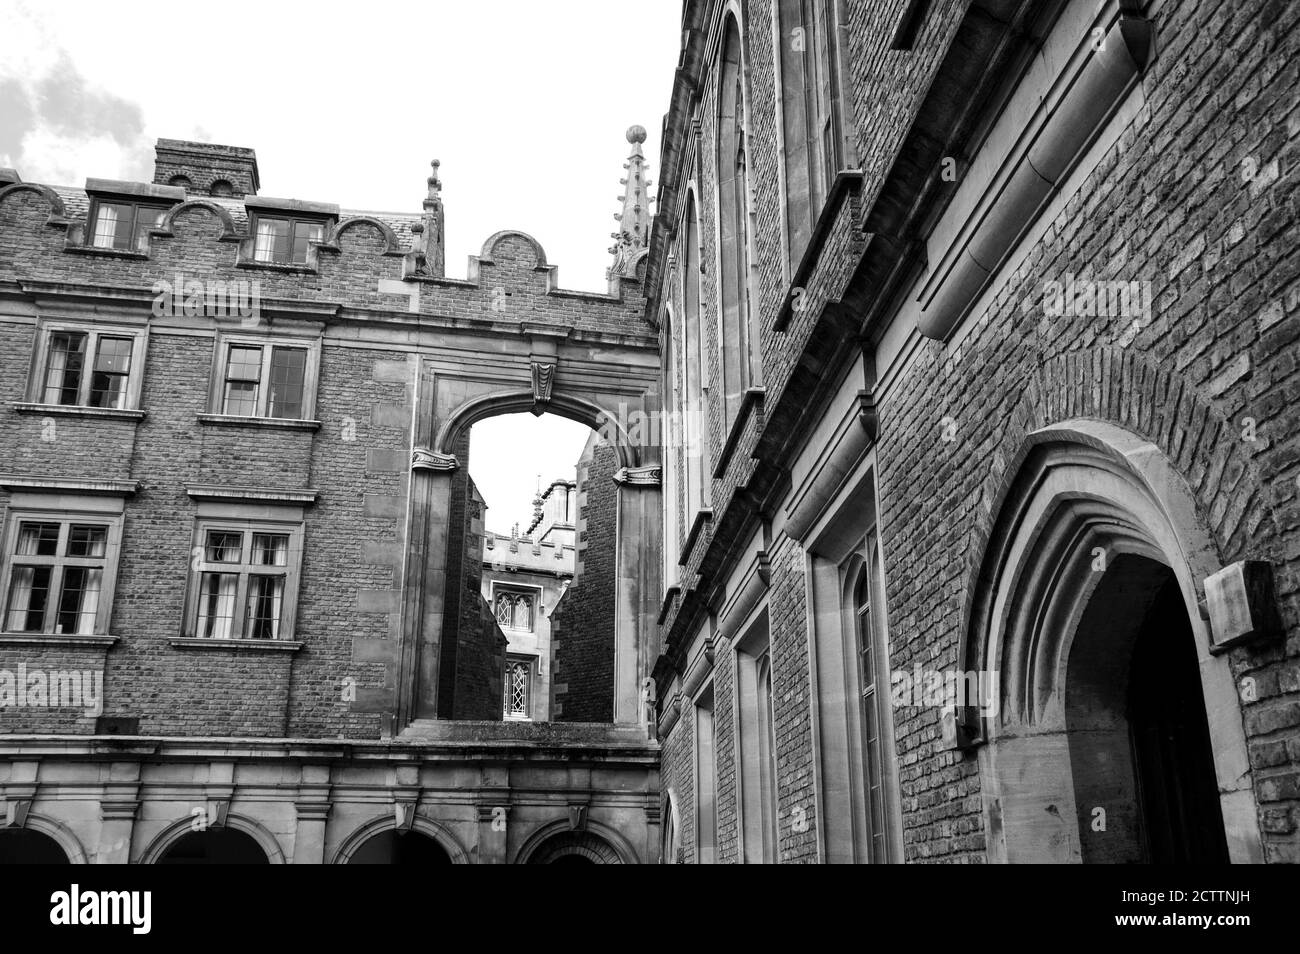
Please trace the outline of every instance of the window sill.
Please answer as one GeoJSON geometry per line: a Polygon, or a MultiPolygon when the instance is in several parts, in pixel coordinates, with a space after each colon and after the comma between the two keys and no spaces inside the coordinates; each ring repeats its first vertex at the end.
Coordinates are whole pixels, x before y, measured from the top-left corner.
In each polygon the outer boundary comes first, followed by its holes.
{"type": "Polygon", "coordinates": [[[292,653],[301,650],[304,644],[300,641],[279,639],[275,640],[263,639],[228,639],[185,637],[174,637],[169,640],[171,647],[179,649],[192,649],[212,651],[248,651],[287,652],[292,653]]]}
{"type": "Polygon", "coordinates": [[[756,408],[763,400],[766,390],[762,387],[749,387],[744,392],[741,405],[732,424],[711,476],[718,479],[722,478],[725,474],[731,458],[750,417],[756,408]]]}
{"type": "Polygon", "coordinates": [[[15,412],[26,414],[53,415],[93,419],[139,421],[144,419],[147,413],[142,410],[101,408],[76,405],[50,405],[33,402],[20,402],[13,405],[15,412]]]}
{"type": "Polygon", "coordinates": [[[34,646],[80,648],[110,648],[118,641],[118,637],[106,634],[94,634],[74,635],[12,632],[2,632],[0,636],[0,645],[11,646],[34,646]]]}
{"type": "Polygon", "coordinates": [[[700,508],[696,514],[686,538],[678,565],[686,566],[689,562],[695,544],[702,532],[704,524],[712,520],[713,512],[711,507],[700,508]]]}
{"type": "Polygon", "coordinates": [[[862,170],[846,169],[838,173],[825,200],[812,232],[811,236],[773,323],[773,331],[779,333],[786,331],[793,317],[797,292],[805,287],[820,261],[823,249],[839,211],[850,195],[860,192],[864,178],[862,170]]]}
{"type": "Polygon", "coordinates": [[[666,591],[657,619],[657,624],[661,626],[663,625],[676,598],[681,592],[681,587],[676,584],[672,584],[666,591]]]}
{"type": "Polygon", "coordinates": [[[321,422],[317,420],[241,416],[210,413],[202,413],[197,416],[201,425],[280,429],[316,432],[321,426],[321,422]]]}
{"type": "Polygon", "coordinates": [[[98,256],[132,260],[149,260],[148,253],[130,249],[125,249],[98,247],[91,245],[68,245],[64,250],[76,254],[98,256]]]}
{"type": "Polygon", "coordinates": [[[317,268],[305,263],[291,263],[269,262],[248,259],[237,262],[238,268],[293,274],[314,274],[318,272],[317,268]]]}

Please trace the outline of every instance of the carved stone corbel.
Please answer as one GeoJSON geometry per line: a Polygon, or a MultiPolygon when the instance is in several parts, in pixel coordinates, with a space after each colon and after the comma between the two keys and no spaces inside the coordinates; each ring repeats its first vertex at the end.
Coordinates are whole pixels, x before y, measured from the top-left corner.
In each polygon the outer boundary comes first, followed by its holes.
{"type": "Polygon", "coordinates": [[[642,486],[648,487],[660,485],[662,471],[659,464],[639,467],[622,467],[614,474],[613,478],[619,485],[642,486]]]}
{"type": "Polygon", "coordinates": [[[544,412],[551,399],[552,389],[556,367],[556,363],[533,360],[531,364],[531,378],[534,403],[532,413],[539,416],[544,412]]]}
{"type": "Polygon", "coordinates": [[[27,818],[32,802],[32,798],[11,798],[7,800],[3,827],[14,828],[25,828],[27,818]]]}
{"type": "Polygon", "coordinates": [[[415,448],[412,455],[411,468],[417,470],[427,470],[439,472],[452,472],[458,469],[459,463],[455,455],[443,454],[424,448],[415,448]]]}

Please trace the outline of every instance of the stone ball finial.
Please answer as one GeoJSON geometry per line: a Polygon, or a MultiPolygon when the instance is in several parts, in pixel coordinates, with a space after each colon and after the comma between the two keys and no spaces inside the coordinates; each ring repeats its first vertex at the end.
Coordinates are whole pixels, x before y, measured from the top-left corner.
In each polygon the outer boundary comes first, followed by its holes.
{"type": "Polygon", "coordinates": [[[637,125],[633,125],[626,131],[626,138],[629,143],[637,144],[645,142],[647,135],[647,131],[643,126],[637,125]]]}

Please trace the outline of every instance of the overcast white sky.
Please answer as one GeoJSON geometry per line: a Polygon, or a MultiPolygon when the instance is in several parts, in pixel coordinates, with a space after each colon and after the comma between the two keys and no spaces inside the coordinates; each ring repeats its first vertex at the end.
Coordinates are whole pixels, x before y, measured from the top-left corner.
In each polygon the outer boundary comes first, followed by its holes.
{"type": "MultiPolygon", "coordinates": [[[[151,180],[154,140],[167,137],[254,147],[264,195],[333,202],[347,209],[419,212],[431,158],[441,159],[449,276],[464,277],[468,255],[499,229],[520,229],[539,239],[565,288],[603,291],[628,144],[623,135],[632,123],[646,126],[650,178],[657,183],[659,135],[677,59],[681,13],[679,0],[437,0],[332,4],[232,0],[218,5],[70,0],[47,4],[0,0],[0,165],[15,167],[24,180],[78,186],[88,177],[151,180]]],[[[523,416],[527,434],[475,442],[474,474],[490,503],[489,526],[506,531],[514,520],[527,521],[537,478],[568,477],[586,436],[559,418],[523,416]],[[531,447],[535,459],[523,466],[513,448],[531,447]]]]}

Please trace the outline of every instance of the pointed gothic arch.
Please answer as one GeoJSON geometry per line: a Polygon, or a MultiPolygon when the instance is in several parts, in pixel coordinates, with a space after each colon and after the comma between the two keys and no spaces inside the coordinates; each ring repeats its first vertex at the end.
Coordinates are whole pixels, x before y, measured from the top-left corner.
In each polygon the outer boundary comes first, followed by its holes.
{"type": "MultiPolygon", "coordinates": [[[[1228,856],[1234,861],[1257,861],[1261,851],[1242,717],[1227,657],[1211,655],[1209,630],[1199,611],[1203,580],[1222,565],[1186,482],[1155,445],[1115,425],[1093,420],[1073,420],[1032,431],[1019,454],[972,585],[973,598],[958,659],[965,672],[996,674],[991,693],[960,708],[955,717],[960,742],[978,748],[989,858],[996,861],[1140,860],[1150,820],[1124,814],[1137,797],[1142,765],[1127,760],[1129,725],[1124,700],[1136,670],[1129,665],[1156,601],[1172,593],[1182,644],[1169,651],[1194,653],[1196,674],[1190,688],[1204,712],[1210,795],[1217,803],[1228,856]],[[1088,841],[1086,821],[1100,808],[1117,821],[1118,836],[1102,847],[1088,841]]],[[[1187,747],[1200,745],[1189,733],[1187,747]]]]}

